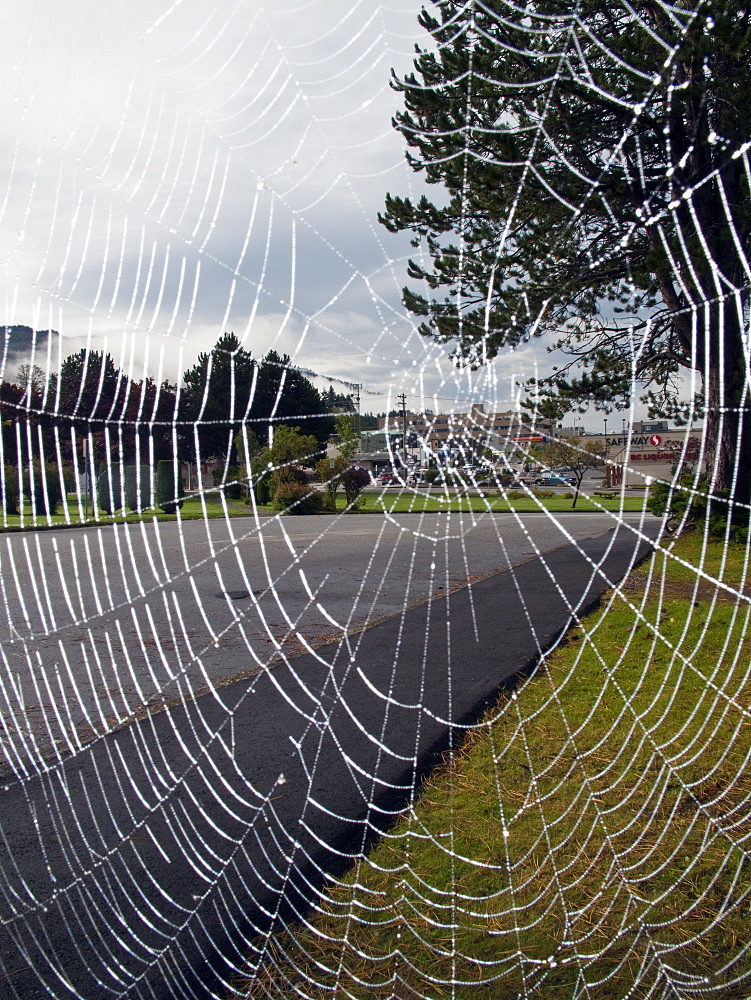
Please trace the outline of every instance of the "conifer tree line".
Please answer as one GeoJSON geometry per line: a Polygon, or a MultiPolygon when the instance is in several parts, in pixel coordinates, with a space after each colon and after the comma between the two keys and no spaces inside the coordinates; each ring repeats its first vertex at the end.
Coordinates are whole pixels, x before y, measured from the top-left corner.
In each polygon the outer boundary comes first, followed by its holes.
{"type": "MultiPolygon", "coordinates": [[[[105,510],[123,507],[129,491],[128,507],[146,506],[145,496],[155,490],[160,475],[160,492],[177,500],[180,484],[166,466],[215,460],[225,469],[234,469],[261,452],[270,440],[269,429],[287,425],[300,428],[317,453],[311,457],[311,465],[334,430],[333,412],[351,409],[351,399],[331,391],[319,392],[309,379],[291,365],[290,358],[273,350],[256,360],[233,333],[225,333],[209,352],[201,353],[193,366],[184,373],[181,385],[148,377],[133,379],[105,352],[84,348],[66,357],[57,372],[45,372],[37,365],[21,364],[14,379],[0,382],[2,490],[7,512],[14,512],[14,497],[25,493],[42,514],[53,510],[64,492],[73,492],[86,460],[93,467],[100,482],[100,504],[105,510]],[[117,477],[102,472],[116,467],[130,471],[117,477]]],[[[14,328],[6,328],[6,341],[14,328]]]]}

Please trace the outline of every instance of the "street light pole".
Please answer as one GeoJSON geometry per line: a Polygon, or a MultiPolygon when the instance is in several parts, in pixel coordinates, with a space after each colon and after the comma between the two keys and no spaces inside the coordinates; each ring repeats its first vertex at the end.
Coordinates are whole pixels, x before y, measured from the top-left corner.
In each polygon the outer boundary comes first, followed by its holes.
{"type": "Polygon", "coordinates": [[[406,398],[406,394],[402,393],[397,397],[401,405],[402,415],[402,460],[404,469],[406,470],[407,464],[407,421],[406,398]]]}

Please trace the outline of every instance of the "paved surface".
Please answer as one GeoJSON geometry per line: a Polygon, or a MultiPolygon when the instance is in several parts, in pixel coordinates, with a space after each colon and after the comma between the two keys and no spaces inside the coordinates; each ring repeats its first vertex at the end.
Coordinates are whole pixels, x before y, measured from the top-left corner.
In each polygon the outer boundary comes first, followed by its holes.
{"type": "Polygon", "coordinates": [[[557,520],[542,514],[525,516],[428,515],[272,518],[161,523],[0,535],[0,640],[5,656],[0,673],[0,766],[20,774],[32,773],[49,755],[74,753],[94,735],[109,731],[140,713],[263,668],[283,656],[300,653],[424,601],[560,545],[604,530],[612,522],[605,516],[576,514],[557,520]]]}
{"type": "MultiPolygon", "coordinates": [[[[61,759],[23,730],[21,710],[6,737],[12,767],[2,795],[0,859],[3,875],[0,994],[16,997],[221,997],[251,951],[248,942],[278,920],[304,912],[331,873],[338,872],[407,805],[417,780],[493,699],[503,680],[530,665],[572,619],[647,550],[643,536],[656,533],[656,521],[617,528],[607,516],[575,515],[561,519],[432,515],[271,521],[172,525],[103,536],[101,529],[10,538],[3,551],[8,626],[6,649],[40,650],[36,673],[33,658],[15,665],[17,699],[40,692],[40,715],[61,759]],[[97,698],[122,717],[146,705],[169,704],[88,743],[97,698]],[[21,606],[9,580],[40,597],[21,606]],[[304,653],[305,644],[334,636],[336,640],[304,653]]],[[[102,731],[115,724],[104,709],[98,714],[102,731]]]]}

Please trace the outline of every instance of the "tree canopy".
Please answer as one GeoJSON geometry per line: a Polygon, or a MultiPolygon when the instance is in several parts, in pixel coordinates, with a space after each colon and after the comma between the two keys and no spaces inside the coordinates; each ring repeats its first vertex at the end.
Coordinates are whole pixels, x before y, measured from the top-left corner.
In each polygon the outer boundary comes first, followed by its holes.
{"type": "Polygon", "coordinates": [[[269,439],[269,429],[284,421],[304,422],[304,429],[315,436],[319,442],[324,442],[334,427],[326,402],[308,379],[292,365],[290,357],[271,350],[260,361],[256,361],[233,333],[224,333],[210,352],[200,354],[195,365],[184,374],[185,392],[183,419],[186,425],[194,425],[201,460],[220,458],[231,465],[237,462],[234,442],[243,424],[251,427],[259,443],[269,439]]]}
{"type": "Polygon", "coordinates": [[[549,468],[558,470],[562,469],[568,472],[574,480],[575,489],[572,506],[576,505],[584,476],[587,470],[601,468],[605,463],[605,447],[598,441],[572,437],[564,439],[552,439],[542,450],[542,457],[545,463],[549,468]]]}
{"type": "Polygon", "coordinates": [[[735,489],[735,498],[747,504],[751,479],[751,428],[744,332],[749,302],[751,215],[747,146],[751,97],[751,11],[728,0],[679,5],[643,0],[632,2],[539,0],[520,6],[496,0],[479,4],[436,0],[419,18],[434,43],[417,54],[414,73],[393,82],[406,104],[394,121],[409,146],[409,165],[446,193],[439,202],[388,195],[381,221],[392,231],[409,231],[422,256],[408,264],[408,277],[426,286],[427,293],[404,288],[405,305],[423,318],[421,333],[452,344],[460,359],[478,365],[537,336],[548,335],[562,358],[549,381],[557,394],[605,408],[627,406],[636,390],[669,416],[679,407],[680,377],[696,373],[699,404],[705,408],[707,457],[712,488],[735,489]]]}
{"type": "MultiPolygon", "coordinates": [[[[225,333],[209,352],[203,352],[184,376],[184,387],[147,377],[137,381],[130,378],[107,352],[83,348],[65,357],[58,372],[47,375],[39,366],[26,363],[19,366],[15,382],[0,381],[1,463],[27,463],[33,459],[73,462],[74,441],[91,441],[95,463],[122,462],[151,465],[177,457],[179,461],[221,459],[227,466],[237,465],[240,450],[246,463],[273,437],[270,431],[281,427],[278,448],[285,439],[286,423],[302,426],[307,451],[317,452],[333,430],[335,417],[328,412],[328,401],[291,362],[290,356],[271,351],[256,361],[233,333],[225,333]]],[[[82,450],[76,445],[77,459],[81,460],[82,450]]]]}

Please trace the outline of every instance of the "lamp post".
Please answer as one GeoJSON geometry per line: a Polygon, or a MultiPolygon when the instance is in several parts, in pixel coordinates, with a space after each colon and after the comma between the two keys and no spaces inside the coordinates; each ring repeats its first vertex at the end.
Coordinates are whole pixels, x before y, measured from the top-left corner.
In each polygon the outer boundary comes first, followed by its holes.
{"type": "Polygon", "coordinates": [[[84,520],[88,521],[88,514],[89,496],[91,489],[91,474],[89,464],[89,442],[87,437],[82,436],[81,440],[82,450],[82,455],[84,470],[84,520]]]}

